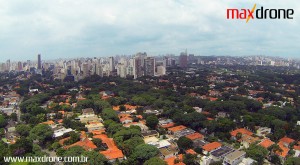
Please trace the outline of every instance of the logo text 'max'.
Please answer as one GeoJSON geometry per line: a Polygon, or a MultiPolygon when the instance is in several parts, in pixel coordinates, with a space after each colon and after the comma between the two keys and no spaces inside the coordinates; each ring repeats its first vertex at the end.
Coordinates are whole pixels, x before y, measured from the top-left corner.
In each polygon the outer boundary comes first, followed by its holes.
{"type": "Polygon", "coordinates": [[[227,19],[246,19],[246,23],[247,22],[251,19],[293,19],[294,10],[292,9],[264,9],[264,7],[262,5],[261,8],[256,9],[256,3],[251,10],[249,9],[240,9],[240,10],[236,8],[227,9],[227,19]]]}

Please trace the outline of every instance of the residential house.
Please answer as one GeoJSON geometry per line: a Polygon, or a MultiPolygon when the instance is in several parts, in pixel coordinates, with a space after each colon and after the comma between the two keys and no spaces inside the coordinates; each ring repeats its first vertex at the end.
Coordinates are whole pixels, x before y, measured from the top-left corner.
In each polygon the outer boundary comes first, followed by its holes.
{"type": "Polygon", "coordinates": [[[109,161],[109,162],[113,163],[117,161],[122,162],[125,158],[122,152],[117,146],[112,138],[108,138],[107,135],[103,134],[101,134],[93,136],[93,138],[97,138],[102,140],[103,143],[106,144],[107,148],[108,149],[104,151],[100,151],[100,153],[104,155],[109,161]]]}
{"type": "Polygon", "coordinates": [[[254,134],[252,132],[244,128],[241,128],[237,129],[231,132],[230,135],[231,133],[231,138],[235,140],[237,140],[237,135],[240,134],[241,136],[244,135],[252,136],[254,134]]]}
{"type": "Polygon", "coordinates": [[[150,129],[145,125],[145,122],[141,121],[138,122],[133,122],[125,124],[123,126],[128,128],[129,127],[132,125],[137,126],[139,126],[141,129],[141,131],[146,131],[150,129]]]}
{"type": "Polygon", "coordinates": [[[234,151],[234,149],[228,146],[221,146],[221,147],[215,150],[210,153],[211,157],[214,161],[219,161],[223,160],[224,157],[230,153],[234,151]]]}
{"type": "Polygon", "coordinates": [[[173,134],[179,131],[186,129],[188,127],[186,127],[182,125],[178,125],[180,126],[176,126],[174,127],[168,128],[168,132],[169,134],[173,134]]]}
{"type": "Polygon", "coordinates": [[[161,158],[163,159],[167,159],[174,156],[177,156],[179,151],[177,147],[173,144],[172,144],[168,147],[164,147],[159,149],[161,158]]]}
{"type": "Polygon", "coordinates": [[[222,144],[218,142],[213,142],[211,143],[206,144],[201,148],[203,149],[203,153],[206,155],[209,153],[218,149],[221,148],[222,144]]]}
{"type": "Polygon", "coordinates": [[[165,159],[164,159],[166,163],[167,161],[167,165],[186,165],[182,162],[183,160],[183,155],[181,154],[177,155],[175,155],[165,159]]]}
{"type": "Polygon", "coordinates": [[[95,114],[93,109],[91,108],[85,108],[87,109],[82,109],[82,115],[94,115],[95,114]]]}
{"type": "MultiPolygon", "coordinates": [[[[87,151],[91,151],[97,148],[97,146],[89,139],[84,131],[81,131],[80,141],[79,141],[75,143],[64,147],[66,149],[67,149],[74,146],[79,146],[86,150],[87,151]]],[[[65,138],[66,139],[61,139],[63,140],[67,139],[65,138]]],[[[63,143],[61,140],[60,143],[62,142],[63,143]]]]}
{"type": "Polygon", "coordinates": [[[88,122],[90,123],[84,126],[88,129],[88,132],[91,132],[96,130],[100,130],[104,129],[104,125],[100,122],[88,122]]]}
{"type": "Polygon", "coordinates": [[[274,142],[267,138],[263,139],[259,144],[261,146],[267,149],[274,144],[276,144],[274,142]]]}
{"type": "Polygon", "coordinates": [[[244,148],[249,148],[250,145],[254,143],[255,143],[260,140],[258,137],[248,136],[250,135],[245,134],[244,133],[239,141],[241,142],[242,146],[246,147],[244,148]]]}
{"type": "Polygon", "coordinates": [[[256,132],[257,137],[258,136],[262,136],[265,137],[269,134],[271,133],[271,128],[265,127],[259,127],[256,132]]]}
{"type": "Polygon", "coordinates": [[[56,127],[58,128],[54,128],[53,131],[54,131],[53,136],[54,138],[58,138],[62,136],[67,133],[74,131],[74,130],[70,128],[66,129],[65,127],[56,127]]]}
{"type": "Polygon", "coordinates": [[[188,138],[192,140],[193,141],[199,139],[200,140],[204,140],[204,136],[201,134],[197,132],[195,132],[195,133],[187,135],[185,136],[188,138]]]}
{"type": "Polygon", "coordinates": [[[176,126],[175,125],[175,123],[171,120],[173,119],[159,119],[159,121],[158,125],[163,128],[168,128],[176,126]]]}
{"type": "Polygon", "coordinates": [[[223,161],[223,165],[237,165],[243,161],[243,160],[246,156],[246,152],[237,150],[225,156],[223,161]]]}
{"type": "Polygon", "coordinates": [[[127,124],[133,122],[133,119],[130,114],[119,114],[118,116],[120,120],[121,123],[123,124],[127,124]]]}
{"type": "Polygon", "coordinates": [[[52,129],[56,127],[56,124],[53,122],[55,121],[49,120],[48,121],[40,123],[41,124],[45,124],[51,127],[52,129]]]}

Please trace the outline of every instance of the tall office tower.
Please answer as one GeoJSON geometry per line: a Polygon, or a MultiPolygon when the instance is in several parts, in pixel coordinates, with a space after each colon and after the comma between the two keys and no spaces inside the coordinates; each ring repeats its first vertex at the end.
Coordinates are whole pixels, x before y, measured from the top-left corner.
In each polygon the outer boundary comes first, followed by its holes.
{"type": "Polygon", "coordinates": [[[166,68],[163,66],[157,66],[157,76],[161,76],[166,74],[166,68]]]}
{"type": "Polygon", "coordinates": [[[18,62],[18,71],[22,71],[23,69],[23,67],[22,62],[18,62]]]}
{"type": "Polygon", "coordinates": [[[182,52],[180,55],[179,60],[179,66],[183,68],[186,68],[187,66],[188,61],[188,57],[186,52],[182,52]]]}
{"type": "Polygon", "coordinates": [[[118,75],[123,78],[126,78],[127,74],[127,69],[126,71],[127,68],[125,64],[118,64],[117,69],[117,75],[118,75]]]}
{"type": "Polygon", "coordinates": [[[139,77],[142,77],[144,74],[144,60],[147,56],[146,52],[142,53],[137,53],[134,58],[134,77],[135,79],[139,77]]]}
{"type": "Polygon", "coordinates": [[[83,76],[84,78],[89,76],[89,70],[88,63],[84,63],[82,66],[83,76]]]}
{"type": "Polygon", "coordinates": [[[155,58],[153,57],[147,57],[144,61],[144,75],[149,76],[154,76],[155,74],[155,58]]]}
{"type": "Polygon", "coordinates": [[[37,69],[41,69],[41,54],[38,54],[38,65],[37,69]]]}
{"type": "Polygon", "coordinates": [[[112,72],[116,69],[115,68],[114,57],[109,57],[109,68],[110,66],[109,71],[112,72]]]}
{"type": "Polygon", "coordinates": [[[102,77],[103,77],[103,73],[102,66],[99,64],[97,64],[96,74],[102,77]]]}
{"type": "Polygon", "coordinates": [[[188,59],[188,63],[190,64],[195,63],[195,55],[193,54],[189,54],[188,59]]]}
{"type": "Polygon", "coordinates": [[[10,60],[7,60],[6,63],[6,71],[10,71],[11,65],[11,64],[10,60]]]}

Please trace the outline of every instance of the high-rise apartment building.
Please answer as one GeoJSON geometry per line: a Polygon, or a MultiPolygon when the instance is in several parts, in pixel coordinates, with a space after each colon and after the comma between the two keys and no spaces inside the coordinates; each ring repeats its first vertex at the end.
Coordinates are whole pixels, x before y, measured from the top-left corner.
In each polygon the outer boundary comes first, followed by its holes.
{"type": "Polygon", "coordinates": [[[38,54],[38,65],[37,69],[41,69],[42,68],[41,61],[41,54],[38,54]]]}
{"type": "Polygon", "coordinates": [[[146,52],[142,53],[137,53],[134,58],[134,72],[133,70],[134,74],[133,73],[134,77],[135,78],[142,77],[144,74],[144,60],[147,56],[146,52]]]}
{"type": "Polygon", "coordinates": [[[182,68],[186,68],[188,63],[188,57],[186,52],[182,52],[179,57],[179,66],[182,68]]]}
{"type": "Polygon", "coordinates": [[[109,68],[110,66],[109,70],[110,72],[114,72],[115,68],[114,57],[109,57],[109,68]]]}
{"type": "Polygon", "coordinates": [[[155,58],[153,57],[147,57],[144,61],[144,75],[149,76],[154,76],[155,74],[155,58]]]}

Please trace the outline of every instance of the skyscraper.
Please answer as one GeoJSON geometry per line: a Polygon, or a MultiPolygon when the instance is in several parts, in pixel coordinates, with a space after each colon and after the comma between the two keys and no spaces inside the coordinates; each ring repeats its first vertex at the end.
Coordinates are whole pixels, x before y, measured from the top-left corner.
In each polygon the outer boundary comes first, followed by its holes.
{"type": "Polygon", "coordinates": [[[179,66],[182,68],[186,68],[188,63],[188,57],[186,52],[182,52],[180,55],[179,60],[179,66]]]}
{"type": "Polygon", "coordinates": [[[153,57],[147,57],[144,61],[144,66],[145,70],[144,75],[147,76],[154,76],[155,74],[155,58],[153,57]]]}
{"type": "Polygon", "coordinates": [[[133,73],[134,71],[134,78],[142,77],[144,74],[144,60],[147,56],[146,52],[142,53],[137,53],[134,58],[134,68],[133,73]]]}
{"type": "Polygon", "coordinates": [[[41,54],[38,54],[38,65],[37,69],[41,69],[42,68],[41,65],[41,54]]]}
{"type": "Polygon", "coordinates": [[[113,72],[115,70],[114,57],[109,57],[109,64],[110,70],[109,68],[110,72],[113,72]]]}

